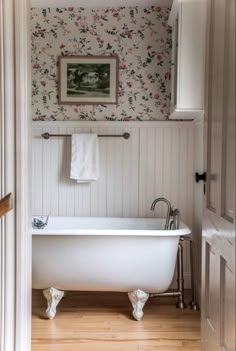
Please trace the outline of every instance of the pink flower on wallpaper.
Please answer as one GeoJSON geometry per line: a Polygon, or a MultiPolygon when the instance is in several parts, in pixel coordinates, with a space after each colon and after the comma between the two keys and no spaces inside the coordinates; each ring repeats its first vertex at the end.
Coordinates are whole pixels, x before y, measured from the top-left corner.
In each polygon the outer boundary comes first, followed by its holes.
{"type": "Polygon", "coordinates": [[[97,37],[97,41],[102,44],[103,42],[104,44],[104,40],[103,40],[99,37],[97,37]]]}
{"type": "Polygon", "coordinates": [[[131,37],[132,39],[132,31],[125,31],[125,33],[126,37],[130,39],[131,37]]]}
{"type": "Polygon", "coordinates": [[[71,11],[69,12],[74,11],[74,7],[68,7],[68,11],[71,11]]]}
{"type": "Polygon", "coordinates": [[[153,77],[152,76],[151,74],[148,74],[147,77],[149,80],[153,77]]]}
{"type": "Polygon", "coordinates": [[[97,21],[101,18],[97,15],[99,14],[95,14],[93,17],[95,21],[97,21]]]}
{"type": "Polygon", "coordinates": [[[130,87],[131,88],[133,84],[131,83],[133,82],[127,82],[128,87],[130,87]]]}
{"type": "Polygon", "coordinates": [[[45,87],[46,85],[46,81],[41,81],[41,85],[45,87]]]}
{"type": "Polygon", "coordinates": [[[35,65],[34,63],[32,67],[36,69],[40,68],[40,66],[37,62],[35,65]]]}
{"type": "Polygon", "coordinates": [[[155,97],[153,98],[158,100],[160,96],[158,95],[160,94],[156,94],[153,96],[155,97]]]}
{"type": "Polygon", "coordinates": [[[151,49],[152,47],[153,46],[149,45],[147,46],[147,50],[151,49]]]}
{"type": "Polygon", "coordinates": [[[159,7],[156,7],[156,11],[159,12],[161,12],[161,7],[157,6],[159,7]]]}
{"type": "Polygon", "coordinates": [[[118,17],[119,15],[119,13],[117,12],[113,14],[113,17],[118,17]]]}
{"type": "Polygon", "coordinates": [[[128,67],[124,64],[120,64],[122,65],[119,65],[119,69],[122,70],[128,69],[126,68],[128,67]]]}
{"type": "Polygon", "coordinates": [[[81,20],[81,16],[77,16],[77,21],[81,20]]]}
{"type": "Polygon", "coordinates": [[[158,61],[159,60],[163,59],[162,58],[162,57],[159,53],[157,56],[158,61]]]}
{"type": "Polygon", "coordinates": [[[60,49],[62,49],[66,46],[63,44],[62,44],[60,45],[60,49]]]}
{"type": "Polygon", "coordinates": [[[37,120],[42,121],[46,120],[45,119],[45,116],[37,116],[37,120]]]}

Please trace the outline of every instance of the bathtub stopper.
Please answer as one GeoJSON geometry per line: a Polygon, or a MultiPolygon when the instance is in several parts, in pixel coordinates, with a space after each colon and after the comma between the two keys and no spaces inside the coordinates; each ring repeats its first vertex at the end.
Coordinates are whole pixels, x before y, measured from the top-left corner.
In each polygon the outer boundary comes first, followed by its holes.
{"type": "Polygon", "coordinates": [[[52,287],[49,288],[44,290],[43,289],[43,294],[47,301],[48,309],[47,307],[46,313],[49,319],[51,320],[55,317],[56,313],[56,308],[58,304],[63,297],[65,292],[52,287]]]}
{"type": "Polygon", "coordinates": [[[143,308],[145,304],[149,297],[149,294],[139,289],[136,290],[128,293],[128,296],[130,300],[133,307],[133,317],[138,321],[142,319],[144,313],[143,312],[143,308]]]}

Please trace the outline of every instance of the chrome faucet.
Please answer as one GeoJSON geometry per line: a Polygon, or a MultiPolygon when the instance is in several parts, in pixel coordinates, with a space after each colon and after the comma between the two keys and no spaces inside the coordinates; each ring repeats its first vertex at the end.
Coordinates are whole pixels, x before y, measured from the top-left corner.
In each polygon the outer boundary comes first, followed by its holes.
{"type": "Polygon", "coordinates": [[[169,225],[169,229],[173,229],[174,230],[179,229],[180,223],[180,212],[174,205],[171,209],[170,217],[171,216],[172,216],[172,220],[171,218],[169,225]]]}
{"type": "Polygon", "coordinates": [[[154,211],[155,207],[155,206],[158,202],[162,202],[166,203],[167,207],[166,223],[165,224],[164,230],[168,230],[169,229],[169,225],[170,217],[172,211],[171,204],[172,203],[168,202],[170,201],[162,197],[160,198],[158,198],[154,200],[151,206],[151,210],[154,211]]]}
{"type": "Polygon", "coordinates": [[[180,211],[176,208],[172,208],[172,210],[173,214],[172,212],[174,223],[174,229],[179,229],[180,225],[180,211]]]}

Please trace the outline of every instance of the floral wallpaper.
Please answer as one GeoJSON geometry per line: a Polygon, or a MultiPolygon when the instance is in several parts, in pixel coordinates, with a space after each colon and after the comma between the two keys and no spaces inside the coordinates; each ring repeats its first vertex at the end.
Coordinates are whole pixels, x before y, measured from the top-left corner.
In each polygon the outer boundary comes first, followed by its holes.
{"type": "Polygon", "coordinates": [[[160,120],[168,119],[170,106],[171,50],[171,30],[167,23],[170,8],[165,7],[148,6],[150,7],[126,7],[94,9],[74,8],[31,8],[32,20],[32,117],[34,121],[71,120],[87,120],[91,121],[102,120],[131,121],[160,120]],[[62,55],[117,55],[119,59],[119,78],[118,105],[63,105],[58,103],[58,58],[62,55]]]}

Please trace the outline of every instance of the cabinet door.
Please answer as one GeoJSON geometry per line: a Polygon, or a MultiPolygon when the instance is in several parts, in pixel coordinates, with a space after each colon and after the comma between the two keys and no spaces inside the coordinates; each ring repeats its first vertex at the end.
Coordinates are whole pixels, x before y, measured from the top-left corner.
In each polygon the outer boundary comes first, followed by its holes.
{"type": "Polygon", "coordinates": [[[178,67],[177,107],[177,109],[196,110],[201,110],[204,108],[205,60],[205,47],[206,25],[206,2],[201,0],[196,1],[185,1],[180,3],[179,12],[179,34],[178,67]]]}
{"type": "Polygon", "coordinates": [[[169,23],[172,27],[173,33],[172,38],[173,42],[172,53],[172,69],[171,102],[172,113],[170,118],[193,118],[201,113],[204,108],[204,95],[205,73],[205,48],[206,26],[206,0],[196,0],[186,1],[180,0],[174,1],[169,19],[169,23]]]}

